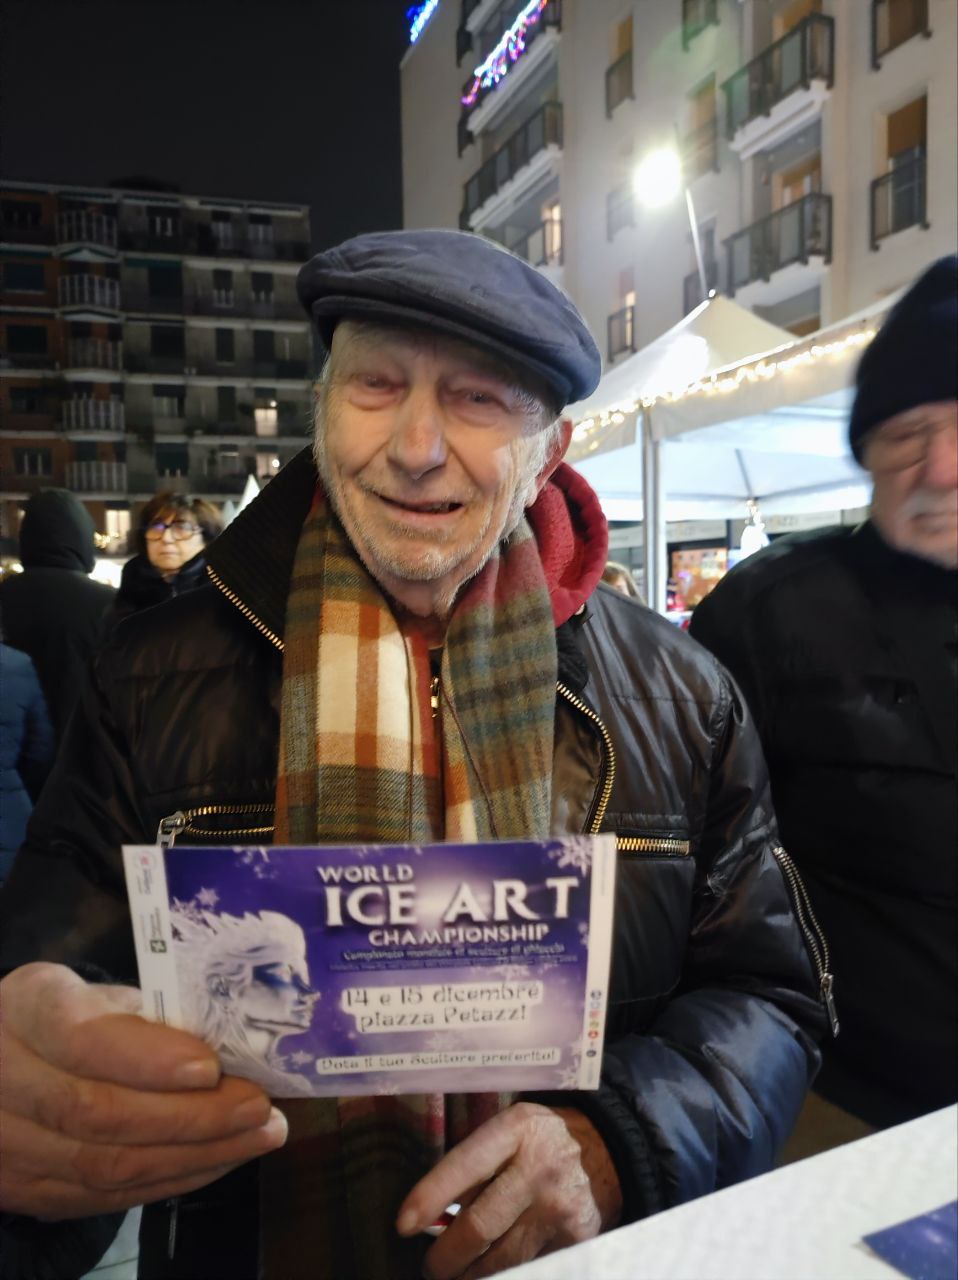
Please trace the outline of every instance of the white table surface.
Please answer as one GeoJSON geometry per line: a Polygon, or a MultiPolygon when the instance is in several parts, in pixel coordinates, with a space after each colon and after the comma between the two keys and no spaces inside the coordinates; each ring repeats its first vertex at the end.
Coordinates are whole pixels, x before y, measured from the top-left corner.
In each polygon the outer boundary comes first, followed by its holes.
{"type": "Polygon", "coordinates": [[[732,1187],[575,1246],[501,1273],[502,1280],[894,1280],[902,1275],[861,1243],[862,1236],[958,1200],[958,1107],[951,1107],[732,1187]]]}

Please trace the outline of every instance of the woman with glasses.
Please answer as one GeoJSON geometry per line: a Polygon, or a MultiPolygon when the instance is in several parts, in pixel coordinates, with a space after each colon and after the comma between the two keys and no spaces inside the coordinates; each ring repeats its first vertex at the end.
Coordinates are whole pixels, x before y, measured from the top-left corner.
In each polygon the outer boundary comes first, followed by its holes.
{"type": "Polygon", "coordinates": [[[115,615],[119,619],[201,585],[205,579],[205,548],[223,529],[221,517],[213,506],[200,498],[161,492],[153,497],[143,510],[135,536],[136,554],[125,564],[115,604],[115,615]]]}

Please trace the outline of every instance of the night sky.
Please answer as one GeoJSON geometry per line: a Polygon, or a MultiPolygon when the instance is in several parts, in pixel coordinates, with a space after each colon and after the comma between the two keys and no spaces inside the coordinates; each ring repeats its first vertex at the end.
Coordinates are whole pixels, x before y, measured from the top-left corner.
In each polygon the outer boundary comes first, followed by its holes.
{"type": "Polygon", "coordinates": [[[402,225],[398,64],[408,43],[405,15],[410,0],[3,0],[0,39],[2,177],[100,186],[124,176],[145,175],[176,185],[185,193],[310,203],[314,251],[362,231],[402,225]]]}

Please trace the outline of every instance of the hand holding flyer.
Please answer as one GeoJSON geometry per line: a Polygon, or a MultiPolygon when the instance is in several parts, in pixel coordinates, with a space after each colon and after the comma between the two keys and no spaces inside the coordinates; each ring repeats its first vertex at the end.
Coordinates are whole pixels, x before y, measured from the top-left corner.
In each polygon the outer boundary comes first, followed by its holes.
{"type": "Polygon", "coordinates": [[[540,842],[503,842],[469,845],[320,847],[307,848],[128,847],[124,855],[145,1011],[155,1019],[191,1030],[217,1050],[225,1071],[255,1080],[276,1097],[403,1092],[589,1088],[598,1086],[608,977],[615,859],[615,838],[575,836],[540,842]]]}

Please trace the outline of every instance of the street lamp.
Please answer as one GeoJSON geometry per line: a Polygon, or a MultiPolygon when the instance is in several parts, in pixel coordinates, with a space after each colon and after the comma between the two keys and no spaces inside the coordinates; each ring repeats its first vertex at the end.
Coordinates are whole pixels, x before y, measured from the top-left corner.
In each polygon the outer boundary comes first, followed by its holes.
{"type": "Polygon", "coordinates": [[[640,202],[647,208],[661,208],[668,204],[684,189],[685,198],[697,268],[703,300],[711,296],[709,292],[694,206],[689,186],[684,182],[681,159],[676,146],[658,148],[648,153],[636,168],[633,178],[633,189],[640,202]]]}

